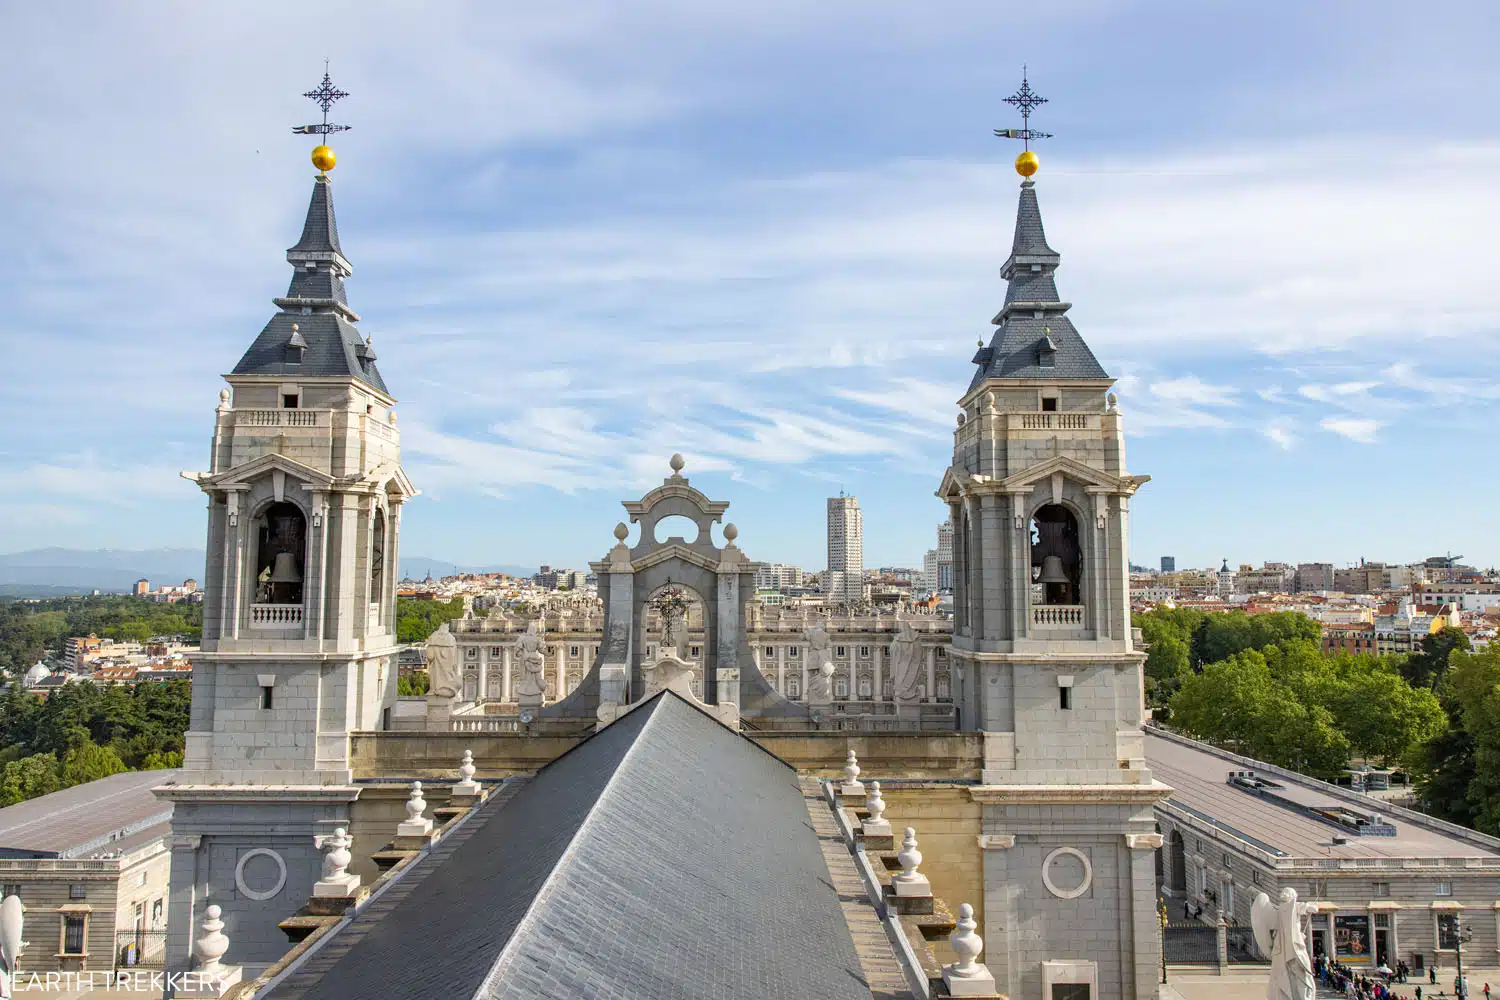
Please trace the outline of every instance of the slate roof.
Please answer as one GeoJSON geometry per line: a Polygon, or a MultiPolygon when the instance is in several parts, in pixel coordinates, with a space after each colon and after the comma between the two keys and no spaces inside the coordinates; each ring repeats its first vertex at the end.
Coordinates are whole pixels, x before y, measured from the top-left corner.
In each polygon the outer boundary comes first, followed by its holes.
{"type": "Polygon", "coordinates": [[[274,300],[282,310],[274,315],[230,373],[291,377],[352,376],[389,395],[375,362],[375,355],[355,326],[358,316],[349,308],[343,280],[351,271],[340,245],[328,177],[319,174],[315,181],[301,237],[286,255],[295,270],[285,296],[274,300]],[[294,350],[292,325],[306,349],[294,350]]]}
{"type": "Polygon", "coordinates": [[[989,343],[976,353],[972,362],[978,366],[969,389],[977,388],[986,378],[1014,378],[1048,380],[1110,379],[1065,313],[1071,306],[1060,299],[1053,277],[1061,256],[1047,244],[1033,180],[1022,182],[1011,254],[1001,271],[1008,284],[1006,298],[1000,312],[991,321],[997,328],[989,343]]]}
{"type": "Polygon", "coordinates": [[[71,787],[0,809],[0,858],[71,858],[92,856],[101,851],[128,850],[152,839],[137,834],[166,836],[173,806],[157,798],[150,789],[174,779],[178,772],[158,770],[126,772],[71,787]]]}
{"type": "Polygon", "coordinates": [[[297,994],[305,1000],[467,998],[684,1000],[688,998],[870,1000],[870,993],[793,768],[670,692],[665,692],[546,766],[402,901],[341,956],[312,988],[297,994]]]}

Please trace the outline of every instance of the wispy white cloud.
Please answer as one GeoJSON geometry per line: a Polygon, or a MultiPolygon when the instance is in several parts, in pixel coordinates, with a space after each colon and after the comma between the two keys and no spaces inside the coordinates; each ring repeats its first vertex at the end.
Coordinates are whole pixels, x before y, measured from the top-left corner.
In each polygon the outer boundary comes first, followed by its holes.
{"type": "Polygon", "coordinates": [[[1168,401],[1210,406],[1235,406],[1238,390],[1231,386],[1208,384],[1192,374],[1176,378],[1154,382],[1148,388],[1152,396],[1168,401]]]}
{"type": "Polygon", "coordinates": [[[1261,433],[1269,440],[1282,450],[1289,451],[1293,450],[1298,442],[1298,438],[1294,431],[1292,422],[1283,418],[1275,418],[1263,424],[1260,429],[1261,433]]]}
{"type": "Polygon", "coordinates": [[[1378,432],[1383,425],[1378,421],[1373,419],[1352,417],[1328,417],[1320,420],[1320,426],[1324,429],[1359,443],[1371,444],[1376,442],[1378,432]]]}

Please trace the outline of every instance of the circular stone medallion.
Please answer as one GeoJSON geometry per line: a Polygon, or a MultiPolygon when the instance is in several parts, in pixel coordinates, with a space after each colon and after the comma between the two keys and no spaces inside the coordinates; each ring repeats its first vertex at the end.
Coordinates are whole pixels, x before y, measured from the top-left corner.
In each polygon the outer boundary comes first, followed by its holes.
{"type": "Polygon", "coordinates": [[[1079,850],[1069,847],[1060,847],[1049,853],[1043,863],[1042,870],[1043,882],[1048,891],[1056,897],[1063,899],[1074,899],[1088,891],[1092,881],[1092,866],[1087,856],[1079,850]],[[1082,868],[1082,877],[1075,887],[1068,888],[1061,887],[1053,881],[1052,870],[1055,862],[1063,858],[1076,858],[1082,868]]]}
{"type": "Polygon", "coordinates": [[[272,849],[258,847],[247,852],[240,857],[235,869],[235,881],[237,890],[245,897],[257,901],[270,900],[281,892],[287,880],[287,866],[281,855],[272,849]],[[257,890],[250,887],[245,880],[245,872],[247,865],[251,860],[261,856],[270,858],[277,868],[277,875],[273,885],[267,890],[257,890]]]}

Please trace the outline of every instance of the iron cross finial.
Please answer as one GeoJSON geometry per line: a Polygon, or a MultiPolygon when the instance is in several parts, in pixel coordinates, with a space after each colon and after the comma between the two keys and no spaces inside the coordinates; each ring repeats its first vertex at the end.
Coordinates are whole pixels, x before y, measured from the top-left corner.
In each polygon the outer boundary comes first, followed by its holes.
{"type": "Polygon", "coordinates": [[[1029,129],[1029,117],[1037,107],[1048,102],[1047,98],[1042,97],[1030,89],[1026,68],[1023,64],[1023,82],[1020,88],[1011,96],[1003,99],[1005,103],[1011,104],[1019,110],[1023,119],[1023,127],[1019,129],[995,129],[994,133],[997,137],[1022,139],[1025,144],[1025,149],[1029,149],[1029,142],[1034,139],[1050,138],[1053,134],[1029,129]]]}
{"type": "Polygon", "coordinates": [[[327,135],[348,130],[352,127],[344,124],[333,124],[328,121],[329,113],[334,103],[350,95],[332,85],[325,59],[325,74],[319,86],[302,95],[312,100],[320,107],[323,113],[323,123],[293,127],[294,134],[327,135]]]}

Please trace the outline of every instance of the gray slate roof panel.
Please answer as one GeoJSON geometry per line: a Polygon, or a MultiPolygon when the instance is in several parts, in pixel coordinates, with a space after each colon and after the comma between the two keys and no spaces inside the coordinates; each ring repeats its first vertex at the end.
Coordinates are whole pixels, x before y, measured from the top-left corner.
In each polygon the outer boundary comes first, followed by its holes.
{"type": "MultiPolygon", "coordinates": [[[[290,307],[274,315],[230,373],[238,375],[271,375],[289,378],[339,376],[356,378],[386,394],[390,394],[372,357],[361,357],[362,337],[353,324],[330,306],[317,306],[307,315],[300,308],[290,307]],[[308,346],[300,364],[289,362],[287,349],[293,322],[308,346]]],[[[342,257],[328,178],[319,176],[315,182],[301,239],[287,254],[338,254],[342,257]]],[[[330,260],[316,257],[317,269],[311,273],[296,264],[286,298],[331,299],[343,305],[348,305],[342,277],[332,271],[330,260]]]]}
{"type": "Polygon", "coordinates": [[[305,999],[330,1000],[370,996],[406,1000],[436,996],[549,1000],[684,1000],[706,996],[734,1000],[869,1000],[870,993],[792,768],[670,692],[643,706],[546,767],[339,961],[305,999]]]}
{"type": "MultiPolygon", "coordinates": [[[[990,378],[1053,380],[1110,379],[1072,323],[1065,317],[1065,307],[1045,310],[1040,318],[1031,311],[1015,311],[1000,321],[987,346],[974,357],[977,367],[970,384],[971,391],[990,378]],[[1046,336],[1057,346],[1052,366],[1040,365],[1039,345],[1046,336]]],[[[1062,304],[1053,277],[1061,257],[1047,244],[1034,185],[1029,181],[1022,183],[1012,251],[1003,271],[1008,281],[1005,303],[1029,302],[1062,304]]]]}
{"type": "Polygon", "coordinates": [[[174,770],[126,772],[89,782],[0,809],[0,857],[68,857],[94,853],[89,845],[98,844],[98,850],[119,849],[124,840],[164,822],[171,814],[173,805],[157,798],[150,789],[176,779],[178,772],[174,770]],[[115,841],[108,840],[114,834],[122,835],[115,841]]]}

